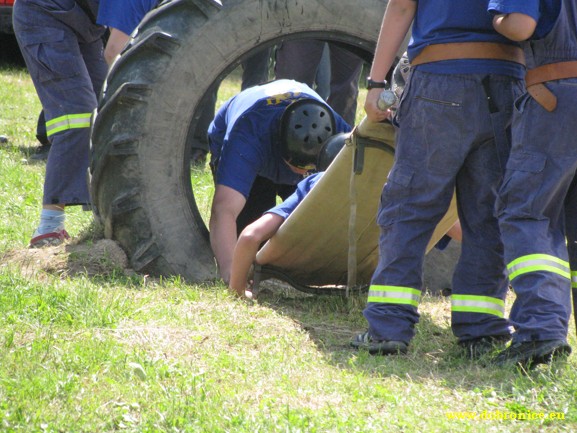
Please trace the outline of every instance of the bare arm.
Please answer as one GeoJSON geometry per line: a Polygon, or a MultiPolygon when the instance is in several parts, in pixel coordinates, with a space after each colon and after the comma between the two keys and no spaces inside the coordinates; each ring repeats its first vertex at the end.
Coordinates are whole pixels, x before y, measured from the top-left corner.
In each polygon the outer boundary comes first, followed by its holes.
{"type": "Polygon", "coordinates": [[[278,230],[284,221],[284,218],[274,213],[267,213],[256,221],[245,228],[238,238],[233,254],[229,288],[240,296],[244,296],[251,266],[255,260],[256,254],[261,244],[272,237],[278,230]]]}
{"type": "MultiPolygon", "coordinates": [[[[371,78],[376,81],[384,81],[387,74],[393,63],[397,53],[406,35],[415,16],[417,4],[415,0],[390,0],[387,6],[383,19],[378,40],[374,58],[370,73],[371,78]]],[[[364,107],[367,114],[368,120],[375,122],[383,121],[391,115],[388,111],[381,111],[377,106],[377,102],[382,89],[371,89],[367,94],[364,107]]]]}
{"type": "Polygon", "coordinates": [[[104,55],[106,61],[109,66],[113,63],[114,59],[118,56],[129,40],[130,36],[123,32],[115,28],[110,28],[110,35],[105,48],[104,55]]]}
{"type": "Polygon", "coordinates": [[[512,13],[510,14],[504,14],[496,15],[493,19],[493,25],[496,31],[508,38],[514,41],[524,41],[531,37],[535,30],[537,23],[533,18],[528,15],[517,13],[512,13]]]}
{"type": "Polygon", "coordinates": [[[245,197],[237,191],[229,187],[217,184],[213,201],[209,225],[210,229],[210,242],[217,261],[218,268],[222,279],[228,284],[230,278],[230,274],[233,252],[237,239],[237,229],[236,220],[246,203],[245,197]]]}

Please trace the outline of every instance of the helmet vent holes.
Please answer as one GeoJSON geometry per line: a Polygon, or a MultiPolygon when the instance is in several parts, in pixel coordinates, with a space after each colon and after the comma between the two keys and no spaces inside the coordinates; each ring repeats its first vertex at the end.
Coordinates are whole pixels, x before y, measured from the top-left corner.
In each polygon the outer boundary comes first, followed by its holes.
{"type": "Polygon", "coordinates": [[[303,98],[290,103],[289,108],[285,110],[280,119],[280,134],[283,158],[287,161],[290,161],[290,164],[296,167],[305,167],[315,163],[319,152],[326,138],[331,135],[335,129],[335,120],[331,110],[327,107],[325,103],[311,98],[303,98]]]}

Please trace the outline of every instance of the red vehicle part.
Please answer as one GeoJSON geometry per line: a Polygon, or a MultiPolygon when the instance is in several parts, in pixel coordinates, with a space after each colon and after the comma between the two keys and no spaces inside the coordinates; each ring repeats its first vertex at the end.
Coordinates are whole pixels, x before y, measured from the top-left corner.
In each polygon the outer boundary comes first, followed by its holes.
{"type": "Polygon", "coordinates": [[[13,34],[12,19],[12,11],[14,3],[14,0],[0,0],[0,34],[13,34]]]}

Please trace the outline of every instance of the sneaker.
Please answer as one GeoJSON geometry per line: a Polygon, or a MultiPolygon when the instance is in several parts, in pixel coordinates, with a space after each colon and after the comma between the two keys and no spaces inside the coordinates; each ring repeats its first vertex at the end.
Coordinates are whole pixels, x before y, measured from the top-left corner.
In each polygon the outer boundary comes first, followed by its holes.
{"type": "Polygon", "coordinates": [[[572,352],[571,348],[567,342],[563,340],[542,340],[540,341],[531,341],[514,343],[497,355],[493,362],[496,365],[501,367],[514,364],[520,365],[524,367],[531,368],[539,364],[548,364],[554,359],[567,357],[572,352]]]}
{"type": "Polygon", "coordinates": [[[49,151],[50,151],[51,145],[50,143],[46,144],[42,144],[41,146],[38,146],[36,151],[30,157],[31,160],[47,160],[49,151]]]}
{"type": "Polygon", "coordinates": [[[479,359],[485,356],[500,346],[503,346],[512,339],[508,333],[504,335],[484,336],[476,338],[460,341],[457,343],[465,352],[466,357],[471,360],[479,359]]]}
{"type": "Polygon", "coordinates": [[[363,349],[368,351],[372,355],[381,355],[404,354],[408,351],[408,344],[402,341],[388,340],[373,340],[368,331],[358,335],[350,342],[351,346],[357,349],[363,349]]]}
{"type": "Polygon", "coordinates": [[[57,246],[61,244],[66,240],[70,239],[70,235],[63,229],[41,235],[36,236],[31,239],[29,246],[29,248],[41,248],[49,246],[57,246]]]}

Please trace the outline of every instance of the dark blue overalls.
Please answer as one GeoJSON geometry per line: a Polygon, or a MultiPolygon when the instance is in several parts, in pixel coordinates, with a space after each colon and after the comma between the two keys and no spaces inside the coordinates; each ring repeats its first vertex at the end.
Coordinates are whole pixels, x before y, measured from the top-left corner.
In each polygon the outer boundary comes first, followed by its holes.
{"type": "Polygon", "coordinates": [[[504,316],[504,301],[508,287],[498,222],[494,214],[496,192],[501,181],[509,148],[507,129],[515,94],[520,94],[522,86],[516,79],[502,75],[491,76],[490,89],[495,107],[494,114],[488,107],[486,91],[482,85],[485,74],[447,75],[417,71],[413,71],[400,108],[400,121],[394,165],[383,190],[378,218],[381,229],[379,263],[372,280],[364,314],[369,324],[370,335],[377,340],[411,341],[419,316],[417,310],[421,295],[423,262],[426,246],[436,226],[447,210],[455,188],[463,235],[462,252],[453,277],[452,312],[452,330],[461,342],[485,336],[509,335],[509,325],[504,316]]]}
{"type": "MultiPolygon", "coordinates": [[[[517,296],[509,317],[516,330],[513,338],[515,342],[546,340],[566,340],[571,309],[570,292],[572,286],[577,288],[577,140],[577,77],[546,82],[546,87],[557,97],[557,108],[549,112],[527,93],[517,101],[513,129],[513,146],[500,196],[499,216],[510,280],[517,296]]],[[[560,14],[553,28],[545,38],[526,43],[525,50],[528,70],[547,64],[577,60],[577,5],[575,1],[563,1],[560,14]]]]}
{"type": "Polygon", "coordinates": [[[442,58],[428,62],[415,61],[425,47],[459,42],[512,44],[493,30],[491,18],[486,12],[487,4],[482,1],[455,2],[450,0],[419,1],[408,51],[413,67],[395,119],[399,126],[394,164],[383,189],[377,222],[381,229],[379,244],[379,262],[371,282],[367,306],[363,313],[369,324],[369,336],[373,339],[408,343],[414,335],[414,326],[420,318],[417,309],[421,299],[423,263],[426,247],[437,224],[445,214],[455,191],[463,235],[461,255],[453,276],[451,306],[453,334],[463,343],[485,337],[507,338],[511,332],[505,313],[504,302],[508,287],[503,248],[495,211],[497,191],[503,176],[510,147],[510,126],[514,99],[522,94],[524,68],[512,56],[502,60],[464,57],[447,62],[442,58]]]}
{"type": "Polygon", "coordinates": [[[15,4],[13,14],[15,34],[45,113],[47,133],[52,145],[47,161],[43,204],[86,204],[90,202],[86,176],[89,160],[90,117],[97,104],[97,99],[107,72],[107,66],[103,57],[103,36],[105,28],[94,23],[98,6],[98,0],[86,0],[79,2],[72,0],[18,0],[15,4]]]}

